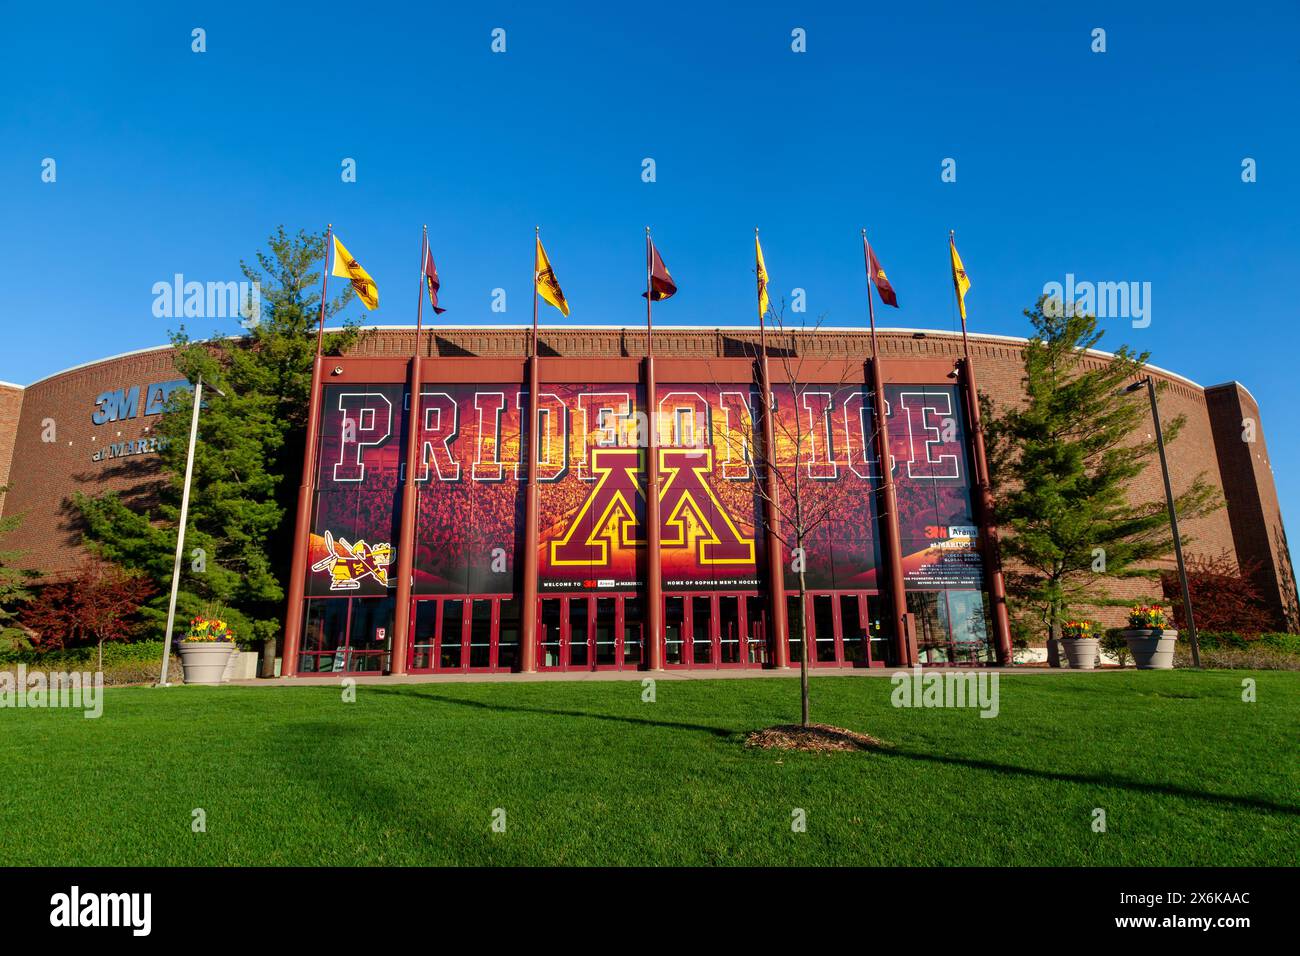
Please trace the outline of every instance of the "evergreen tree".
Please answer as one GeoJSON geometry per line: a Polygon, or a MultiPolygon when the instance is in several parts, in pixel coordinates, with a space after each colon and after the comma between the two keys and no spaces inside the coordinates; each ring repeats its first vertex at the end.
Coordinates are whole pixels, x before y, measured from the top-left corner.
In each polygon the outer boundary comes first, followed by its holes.
{"type": "MultiPolygon", "coordinates": [[[[1095,319],[1042,296],[1033,310],[1024,312],[1036,330],[1024,352],[1026,404],[996,412],[984,398],[986,432],[997,522],[1003,534],[1002,551],[1010,566],[1006,575],[1008,594],[1020,605],[1021,628],[1033,621],[1046,629],[1054,646],[1072,606],[1113,604],[1106,592],[1107,579],[1159,578],[1153,562],[1171,555],[1173,542],[1163,493],[1139,500],[1133,497],[1134,480],[1147,468],[1159,468],[1149,405],[1141,395],[1123,394],[1123,388],[1142,374],[1150,353],[1133,354],[1125,345],[1109,361],[1085,354],[1103,338],[1095,319]]],[[[1216,492],[1199,473],[1175,499],[1182,520],[1203,516],[1221,505],[1216,492]]],[[[1176,440],[1186,420],[1181,415],[1163,424],[1166,445],[1176,440]]]]}
{"type": "MultiPolygon", "coordinates": [[[[16,606],[31,599],[32,594],[28,587],[38,575],[37,572],[12,566],[24,552],[0,548],[0,647],[30,647],[31,643],[25,631],[17,624],[18,616],[16,606]]],[[[0,519],[0,541],[17,528],[21,521],[21,515],[16,514],[0,519]]],[[[0,486],[0,501],[10,488],[0,486]]]]}
{"type": "MultiPolygon", "coordinates": [[[[272,669],[276,637],[281,632],[305,436],[320,298],[319,287],[325,237],[302,232],[290,237],[281,226],[268,240],[268,250],[256,253],[257,267],[241,261],[242,274],[260,287],[260,314],[252,314],[254,303],[244,303],[246,334],[194,341],[183,327],[172,336],[178,369],[193,383],[201,374],[204,384],[176,621],[184,622],[213,600],[228,606],[231,627],[242,642],[263,644],[263,674],[272,669]]],[[[192,390],[174,392],[156,432],[167,442],[160,452],[166,477],[155,509],[140,509],[112,493],[96,498],[76,497],[91,548],[107,559],[144,572],[161,587],[146,613],[155,622],[164,623],[172,573],[193,398],[192,390]]],[[[336,354],[354,344],[360,332],[350,321],[344,331],[325,336],[325,351],[336,354]]],[[[350,290],[326,304],[326,319],[342,311],[353,295],[350,290]]]]}

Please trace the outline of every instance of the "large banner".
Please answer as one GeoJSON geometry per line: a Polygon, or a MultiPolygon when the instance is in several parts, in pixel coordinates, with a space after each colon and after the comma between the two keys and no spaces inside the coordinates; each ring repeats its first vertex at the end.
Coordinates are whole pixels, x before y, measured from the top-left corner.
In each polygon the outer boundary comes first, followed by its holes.
{"type": "Polygon", "coordinates": [[[418,594],[509,594],[519,592],[524,542],[524,474],[521,467],[521,424],[526,418],[527,393],[517,384],[426,385],[422,386],[420,444],[416,473],[417,509],[413,591],[418,594]]]}
{"type": "MultiPolygon", "coordinates": [[[[541,398],[543,413],[539,460],[541,552],[539,559],[539,590],[543,592],[630,589],[643,586],[645,578],[645,470],[650,421],[639,385],[544,386],[541,398]],[[558,449],[568,450],[562,462],[558,449]]],[[[657,408],[662,580],[665,590],[751,589],[757,586],[761,544],[754,539],[758,510],[751,458],[754,397],[747,387],[661,385],[658,389],[657,408]]]]}
{"type": "Polygon", "coordinates": [[[875,426],[870,392],[860,384],[802,385],[797,392],[790,386],[775,386],[773,431],[778,469],[786,590],[798,590],[801,566],[809,589],[876,589],[881,557],[876,494],[880,480],[875,444],[875,426]],[[797,493],[801,521],[808,529],[801,556],[794,553],[793,530],[797,493]]]}
{"type": "Polygon", "coordinates": [[[382,385],[329,385],[324,388],[315,502],[308,558],[307,594],[312,595],[371,596],[386,594],[395,584],[396,546],[399,536],[401,482],[406,389],[400,384],[382,385]]]}
{"type": "MultiPolygon", "coordinates": [[[[762,529],[761,425],[757,390],[747,385],[659,385],[653,415],[648,415],[641,386],[626,384],[543,385],[539,397],[539,592],[634,590],[645,583],[646,441],[652,418],[658,431],[662,576],[666,591],[753,590],[762,584],[765,540],[762,529]]],[[[518,384],[423,385],[419,429],[414,591],[425,594],[511,594],[522,590],[527,391],[518,384]]],[[[875,590],[882,565],[877,494],[881,480],[870,391],[859,384],[776,388],[773,426],[784,529],[791,530],[796,483],[805,520],[812,524],[801,559],[783,546],[787,588],[796,588],[801,564],[810,588],[875,590]]],[[[308,593],[379,595],[394,587],[407,421],[405,388],[394,385],[325,387],[308,593]]],[[[960,394],[955,386],[890,386],[886,392],[907,586],[913,589],[979,588],[982,580],[960,394]]]]}
{"type": "Polygon", "coordinates": [[[905,585],[910,590],[977,589],[983,588],[983,572],[978,525],[973,511],[971,469],[961,392],[956,385],[895,386],[886,386],[890,440],[894,463],[905,585]]]}

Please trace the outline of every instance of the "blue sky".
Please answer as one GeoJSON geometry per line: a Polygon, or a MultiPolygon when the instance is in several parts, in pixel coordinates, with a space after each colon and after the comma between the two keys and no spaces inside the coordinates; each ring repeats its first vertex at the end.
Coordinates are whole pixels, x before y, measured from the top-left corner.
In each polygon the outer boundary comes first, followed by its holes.
{"type": "MultiPolygon", "coordinates": [[[[8,7],[0,51],[6,94],[0,109],[0,248],[8,277],[0,378],[24,384],[75,363],[163,342],[175,321],[152,316],[152,285],[179,273],[200,281],[230,281],[276,225],[320,229],[330,220],[381,288],[375,323],[413,323],[421,224],[428,223],[449,322],[530,322],[531,228],[538,223],[577,322],[634,323],[644,320],[642,228],[648,223],[681,292],[656,310],[656,324],[729,325],[753,321],[752,228],[760,224],[774,292],[805,288],[809,312],[836,326],[865,322],[859,229],[866,225],[903,305],[883,323],[946,330],[956,327],[944,243],[953,227],[974,285],[969,300],[973,330],[1025,335],[1023,311],[1050,280],[1151,282],[1151,326],[1112,319],[1103,346],[1150,349],[1153,362],[1208,385],[1237,378],[1259,399],[1280,494],[1293,531],[1300,511],[1300,431],[1291,412],[1300,332],[1296,93],[1300,88],[1296,4],[861,4],[639,5],[615,12],[608,4],[374,5],[318,4],[16,4],[8,7]],[[1242,158],[1257,160],[1258,182],[1242,183],[1242,158]],[[491,312],[491,291],[506,289],[508,312],[491,312]],[[491,53],[491,30],[506,29],[506,53],[491,53]],[[57,182],[41,182],[43,158],[57,160],[57,182]],[[793,28],[806,30],[807,53],[791,52],[793,28]],[[206,30],[207,52],[191,52],[193,28],[206,30]],[[1090,51],[1095,27],[1106,29],[1106,53],[1090,51]],[[641,182],[643,158],[655,159],[657,182],[641,182]],[[356,160],[357,182],[341,181],[343,158],[356,160]],[[957,182],[941,182],[943,159],[956,160],[957,182]]],[[[198,320],[193,332],[236,331],[233,322],[198,320]]]]}

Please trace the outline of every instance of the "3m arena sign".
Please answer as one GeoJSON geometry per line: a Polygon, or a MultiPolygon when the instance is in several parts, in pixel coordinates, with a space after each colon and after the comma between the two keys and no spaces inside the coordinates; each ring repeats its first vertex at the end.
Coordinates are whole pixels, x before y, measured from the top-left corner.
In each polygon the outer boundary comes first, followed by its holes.
{"type": "Polygon", "coordinates": [[[175,390],[190,387],[190,382],[182,378],[142,386],[138,385],[103,391],[95,398],[91,414],[92,423],[97,425],[161,414],[165,411],[168,400],[175,390]]]}

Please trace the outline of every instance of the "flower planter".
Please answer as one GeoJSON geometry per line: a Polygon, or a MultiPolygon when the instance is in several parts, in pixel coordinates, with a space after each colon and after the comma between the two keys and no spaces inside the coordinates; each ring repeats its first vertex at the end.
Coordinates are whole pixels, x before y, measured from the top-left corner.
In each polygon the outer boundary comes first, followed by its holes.
{"type": "Polygon", "coordinates": [[[182,665],[185,683],[197,685],[220,685],[235,645],[228,642],[191,642],[181,641],[178,646],[178,653],[182,665]]]}
{"type": "Polygon", "coordinates": [[[1095,669],[1095,665],[1098,655],[1099,639],[1093,638],[1067,638],[1062,641],[1067,659],[1071,668],[1088,670],[1095,669]]]}
{"type": "Polygon", "coordinates": [[[1173,669],[1174,651],[1178,632],[1174,629],[1127,629],[1122,632],[1137,669],[1173,669]]]}

